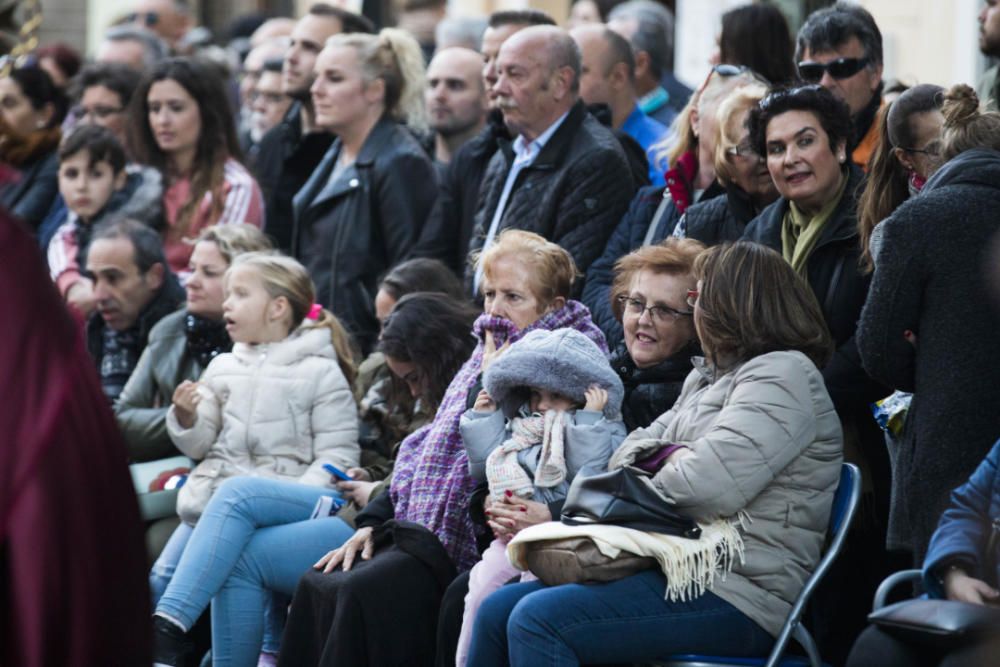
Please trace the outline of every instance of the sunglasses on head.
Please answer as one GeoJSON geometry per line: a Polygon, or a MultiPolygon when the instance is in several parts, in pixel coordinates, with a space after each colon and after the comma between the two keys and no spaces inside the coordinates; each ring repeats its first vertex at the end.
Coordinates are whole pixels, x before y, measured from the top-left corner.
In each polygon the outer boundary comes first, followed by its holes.
{"type": "Polygon", "coordinates": [[[866,58],[839,58],[824,64],[808,61],[798,63],[798,70],[801,78],[805,81],[815,83],[821,80],[825,72],[829,73],[832,78],[839,80],[848,78],[855,75],[870,63],[870,59],[866,58]]]}
{"type": "Polygon", "coordinates": [[[767,110],[770,106],[779,101],[788,98],[794,98],[803,93],[810,92],[816,92],[823,89],[819,84],[808,84],[791,88],[784,88],[776,90],[768,94],[758,102],[758,107],[762,110],[767,110]]]}

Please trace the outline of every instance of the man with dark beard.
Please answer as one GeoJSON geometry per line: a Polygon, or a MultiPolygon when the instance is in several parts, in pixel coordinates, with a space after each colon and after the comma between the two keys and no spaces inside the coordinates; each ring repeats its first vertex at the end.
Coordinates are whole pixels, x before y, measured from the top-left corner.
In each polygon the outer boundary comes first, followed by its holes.
{"type": "MultiPolygon", "coordinates": [[[[988,57],[1000,57],[1000,0],[986,0],[978,18],[980,24],[979,45],[981,52],[988,57]]],[[[994,109],[1000,106],[1000,66],[995,66],[987,70],[980,82],[978,93],[981,102],[994,109]]]]}
{"type": "Polygon", "coordinates": [[[256,160],[256,175],[264,195],[267,221],[264,231],[273,238],[277,247],[287,253],[291,245],[293,213],[292,199],[313,172],[334,139],[333,135],[315,127],[310,92],[314,77],[313,70],[316,58],[328,38],[338,33],[373,32],[373,25],[365,18],[323,3],[317,3],[296,23],[282,69],[282,87],[284,94],[295,100],[280,124],[271,130],[261,139],[256,160]]]}
{"type": "Polygon", "coordinates": [[[460,147],[478,134],[484,125],[487,109],[487,96],[481,73],[483,61],[478,52],[462,47],[451,47],[439,51],[430,62],[427,72],[427,87],[425,91],[425,102],[428,112],[430,129],[434,131],[434,161],[442,172],[460,147]]]}

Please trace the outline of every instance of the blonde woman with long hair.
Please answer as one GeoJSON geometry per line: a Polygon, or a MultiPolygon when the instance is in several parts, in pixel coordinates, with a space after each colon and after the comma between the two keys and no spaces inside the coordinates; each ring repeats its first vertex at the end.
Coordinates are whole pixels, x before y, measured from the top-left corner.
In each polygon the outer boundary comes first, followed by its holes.
{"type": "Polygon", "coordinates": [[[413,38],[398,29],[384,29],[378,34],[338,34],[330,39],[317,59],[312,94],[316,124],[338,137],[294,201],[295,219],[293,254],[303,262],[316,282],[318,302],[331,309],[356,338],[365,354],[371,349],[379,330],[372,303],[379,276],[403,259],[415,243],[436,198],[437,182],[435,167],[412,133],[426,128],[426,115],[423,107],[424,67],[420,47],[413,38]]]}

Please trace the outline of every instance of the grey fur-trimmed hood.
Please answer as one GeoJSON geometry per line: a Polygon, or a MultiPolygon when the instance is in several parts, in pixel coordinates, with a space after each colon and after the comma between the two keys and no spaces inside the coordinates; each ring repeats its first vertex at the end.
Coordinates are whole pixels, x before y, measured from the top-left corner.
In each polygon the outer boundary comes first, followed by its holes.
{"type": "Polygon", "coordinates": [[[514,416],[524,397],[517,389],[529,386],[559,393],[581,403],[585,403],[585,390],[595,383],[608,392],[608,401],[603,415],[610,420],[619,420],[624,392],[621,380],[611,367],[605,355],[594,342],[576,330],[563,328],[552,331],[542,330],[532,331],[502,354],[490,365],[483,377],[483,386],[506,416],[514,416]]]}

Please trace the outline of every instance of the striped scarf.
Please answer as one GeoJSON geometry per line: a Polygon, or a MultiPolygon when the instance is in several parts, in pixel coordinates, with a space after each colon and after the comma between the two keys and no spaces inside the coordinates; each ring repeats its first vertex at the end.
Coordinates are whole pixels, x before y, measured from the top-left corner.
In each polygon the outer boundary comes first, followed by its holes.
{"type": "Polygon", "coordinates": [[[490,453],[485,464],[490,493],[494,499],[501,500],[507,490],[515,495],[524,498],[532,497],[534,486],[547,487],[557,486],[565,480],[567,471],[564,450],[564,440],[566,412],[550,410],[543,415],[534,415],[527,417],[516,417],[511,420],[511,437],[490,453]],[[534,479],[524,470],[518,459],[518,452],[540,444],[542,449],[534,479]]]}

